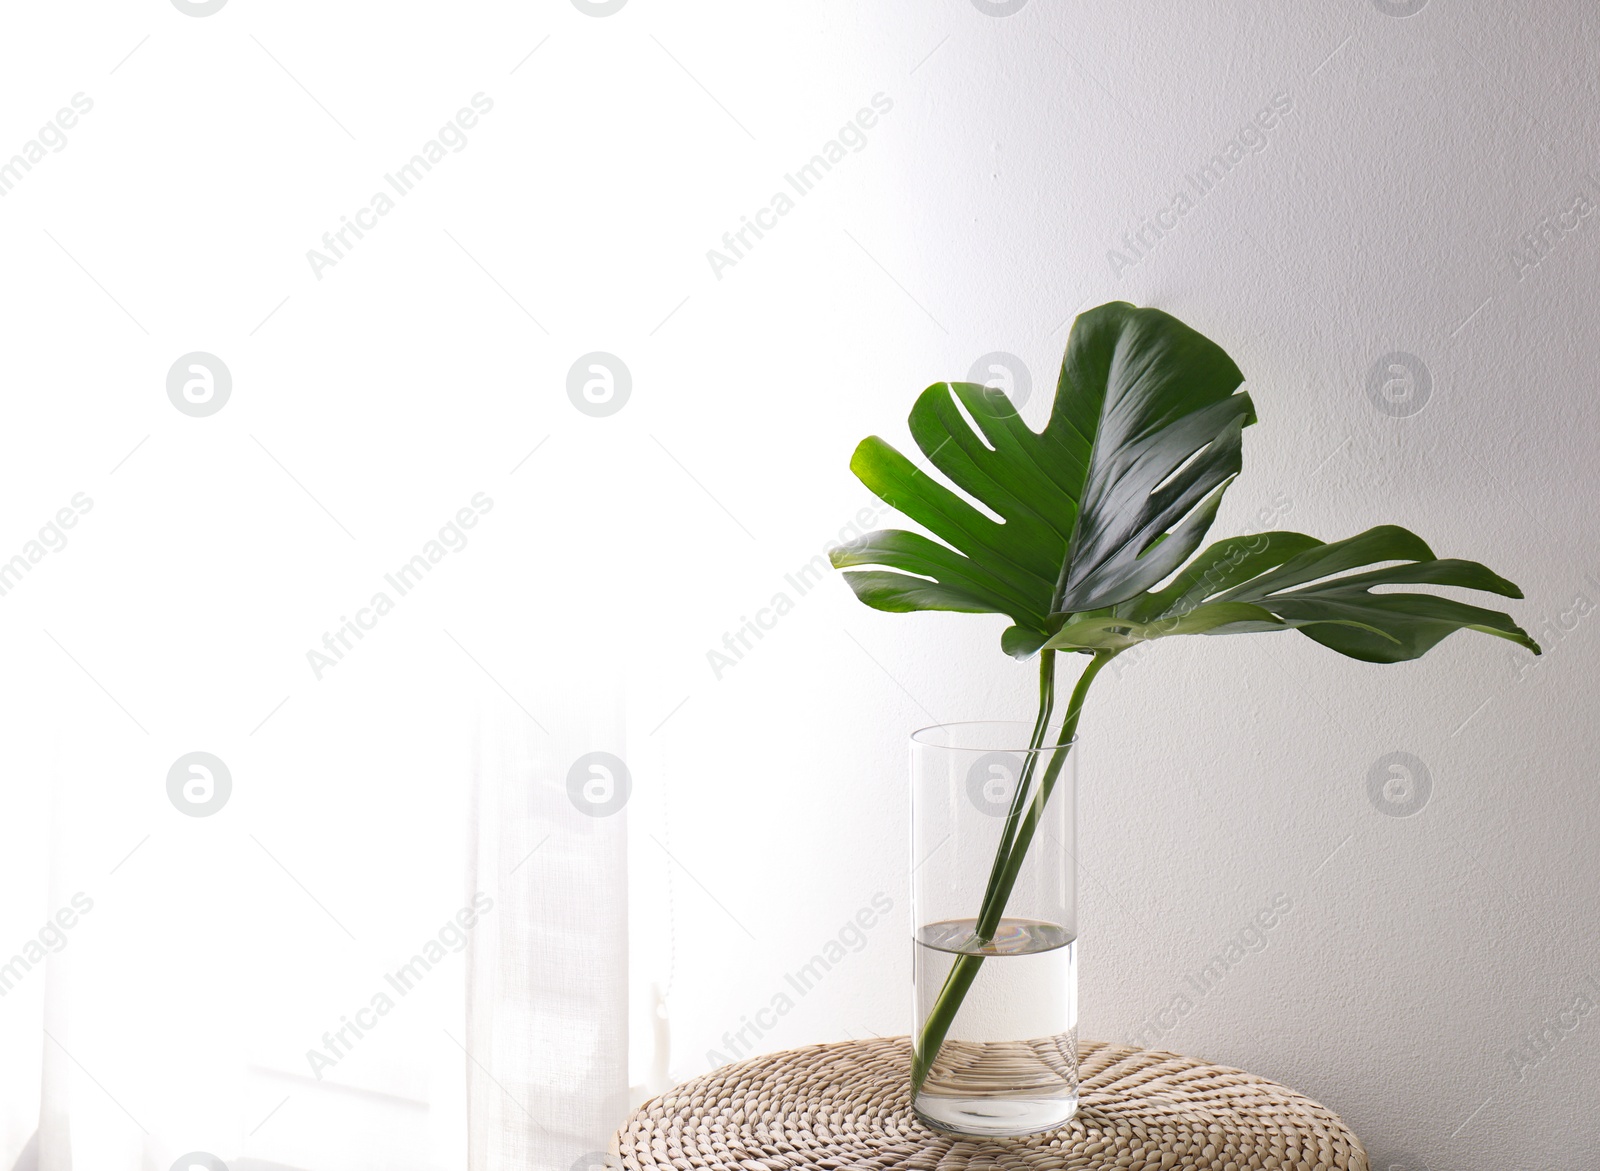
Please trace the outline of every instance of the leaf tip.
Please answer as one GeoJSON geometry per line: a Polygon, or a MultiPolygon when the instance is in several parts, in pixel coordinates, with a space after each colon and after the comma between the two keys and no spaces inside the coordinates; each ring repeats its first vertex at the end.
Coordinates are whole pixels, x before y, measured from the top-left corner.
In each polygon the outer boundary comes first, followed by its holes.
{"type": "Polygon", "coordinates": [[[1003,652],[1020,661],[1025,661],[1037,653],[1048,639],[1050,635],[1021,626],[1013,625],[1003,632],[1001,642],[1003,652]]]}
{"type": "Polygon", "coordinates": [[[849,464],[851,470],[860,476],[866,462],[873,453],[884,441],[876,435],[869,435],[858,443],[852,453],[849,464]]]}

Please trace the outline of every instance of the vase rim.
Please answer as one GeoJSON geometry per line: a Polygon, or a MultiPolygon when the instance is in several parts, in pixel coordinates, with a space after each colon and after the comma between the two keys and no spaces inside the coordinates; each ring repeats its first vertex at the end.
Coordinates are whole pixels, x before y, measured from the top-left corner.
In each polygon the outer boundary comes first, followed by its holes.
{"type": "Polygon", "coordinates": [[[1052,752],[1063,746],[1075,746],[1080,738],[1075,735],[1063,744],[1048,735],[1044,744],[1037,748],[1029,747],[1034,725],[1029,721],[1007,720],[974,720],[939,723],[919,728],[912,732],[910,738],[915,745],[948,751],[987,752],[1003,752],[1019,754],[1052,752]]]}

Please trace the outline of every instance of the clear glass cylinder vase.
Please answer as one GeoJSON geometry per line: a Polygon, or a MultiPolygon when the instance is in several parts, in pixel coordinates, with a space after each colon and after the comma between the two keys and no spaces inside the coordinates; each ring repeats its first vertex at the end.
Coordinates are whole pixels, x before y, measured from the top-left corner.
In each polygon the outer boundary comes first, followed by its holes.
{"type": "Polygon", "coordinates": [[[974,1136],[1014,1136],[1051,1130],[1070,1120],[1077,1110],[1076,746],[1034,747],[1031,725],[1006,722],[971,722],[923,728],[912,736],[913,1107],[922,1122],[942,1130],[974,1136]]]}

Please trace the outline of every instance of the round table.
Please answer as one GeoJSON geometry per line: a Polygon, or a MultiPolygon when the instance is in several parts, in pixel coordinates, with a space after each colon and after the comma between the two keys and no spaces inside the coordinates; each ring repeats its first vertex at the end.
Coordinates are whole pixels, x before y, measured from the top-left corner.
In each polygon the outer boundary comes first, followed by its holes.
{"type": "Polygon", "coordinates": [[[1270,1080],[1175,1054],[1093,1042],[1079,1042],[1080,1104],[1075,1120],[1054,1132],[1013,1139],[968,1139],[928,1129],[914,1118],[909,1105],[909,1043],[902,1037],[814,1046],[767,1055],[722,1067],[644,1103],[618,1132],[613,1149],[629,1171],[657,1168],[768,1171],[815,1168],[831,1171],[978,1171],[1087,1171],[1092,1168],[1144,1171],[1183,1169],[1306,1171],[1369,1171],[1362,1145],[1330,1110],[1270,1080]]]}

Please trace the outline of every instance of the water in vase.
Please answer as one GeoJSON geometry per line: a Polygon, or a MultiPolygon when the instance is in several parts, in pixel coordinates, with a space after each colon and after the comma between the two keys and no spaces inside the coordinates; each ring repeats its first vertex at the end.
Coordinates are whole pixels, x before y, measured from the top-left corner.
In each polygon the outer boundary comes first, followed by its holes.
{"type": "Polygon", "coordinates": [[[1050,1130],[1072,1119],[1077,1107],[1076,1045],[1077,999],[1075,936],[1060,926],[1032,920],[1004,919],[990,942],[981,941],[974,935],[974,918],[933,923],[919,929],[915,937],[913,975],[916,1016],[919,1029],[937,1001],[954,966],[964,956],[981,957],[981,964],[913,1104],[924,1123],[966,1134],[1017,1135],[1050,1130]]]}

